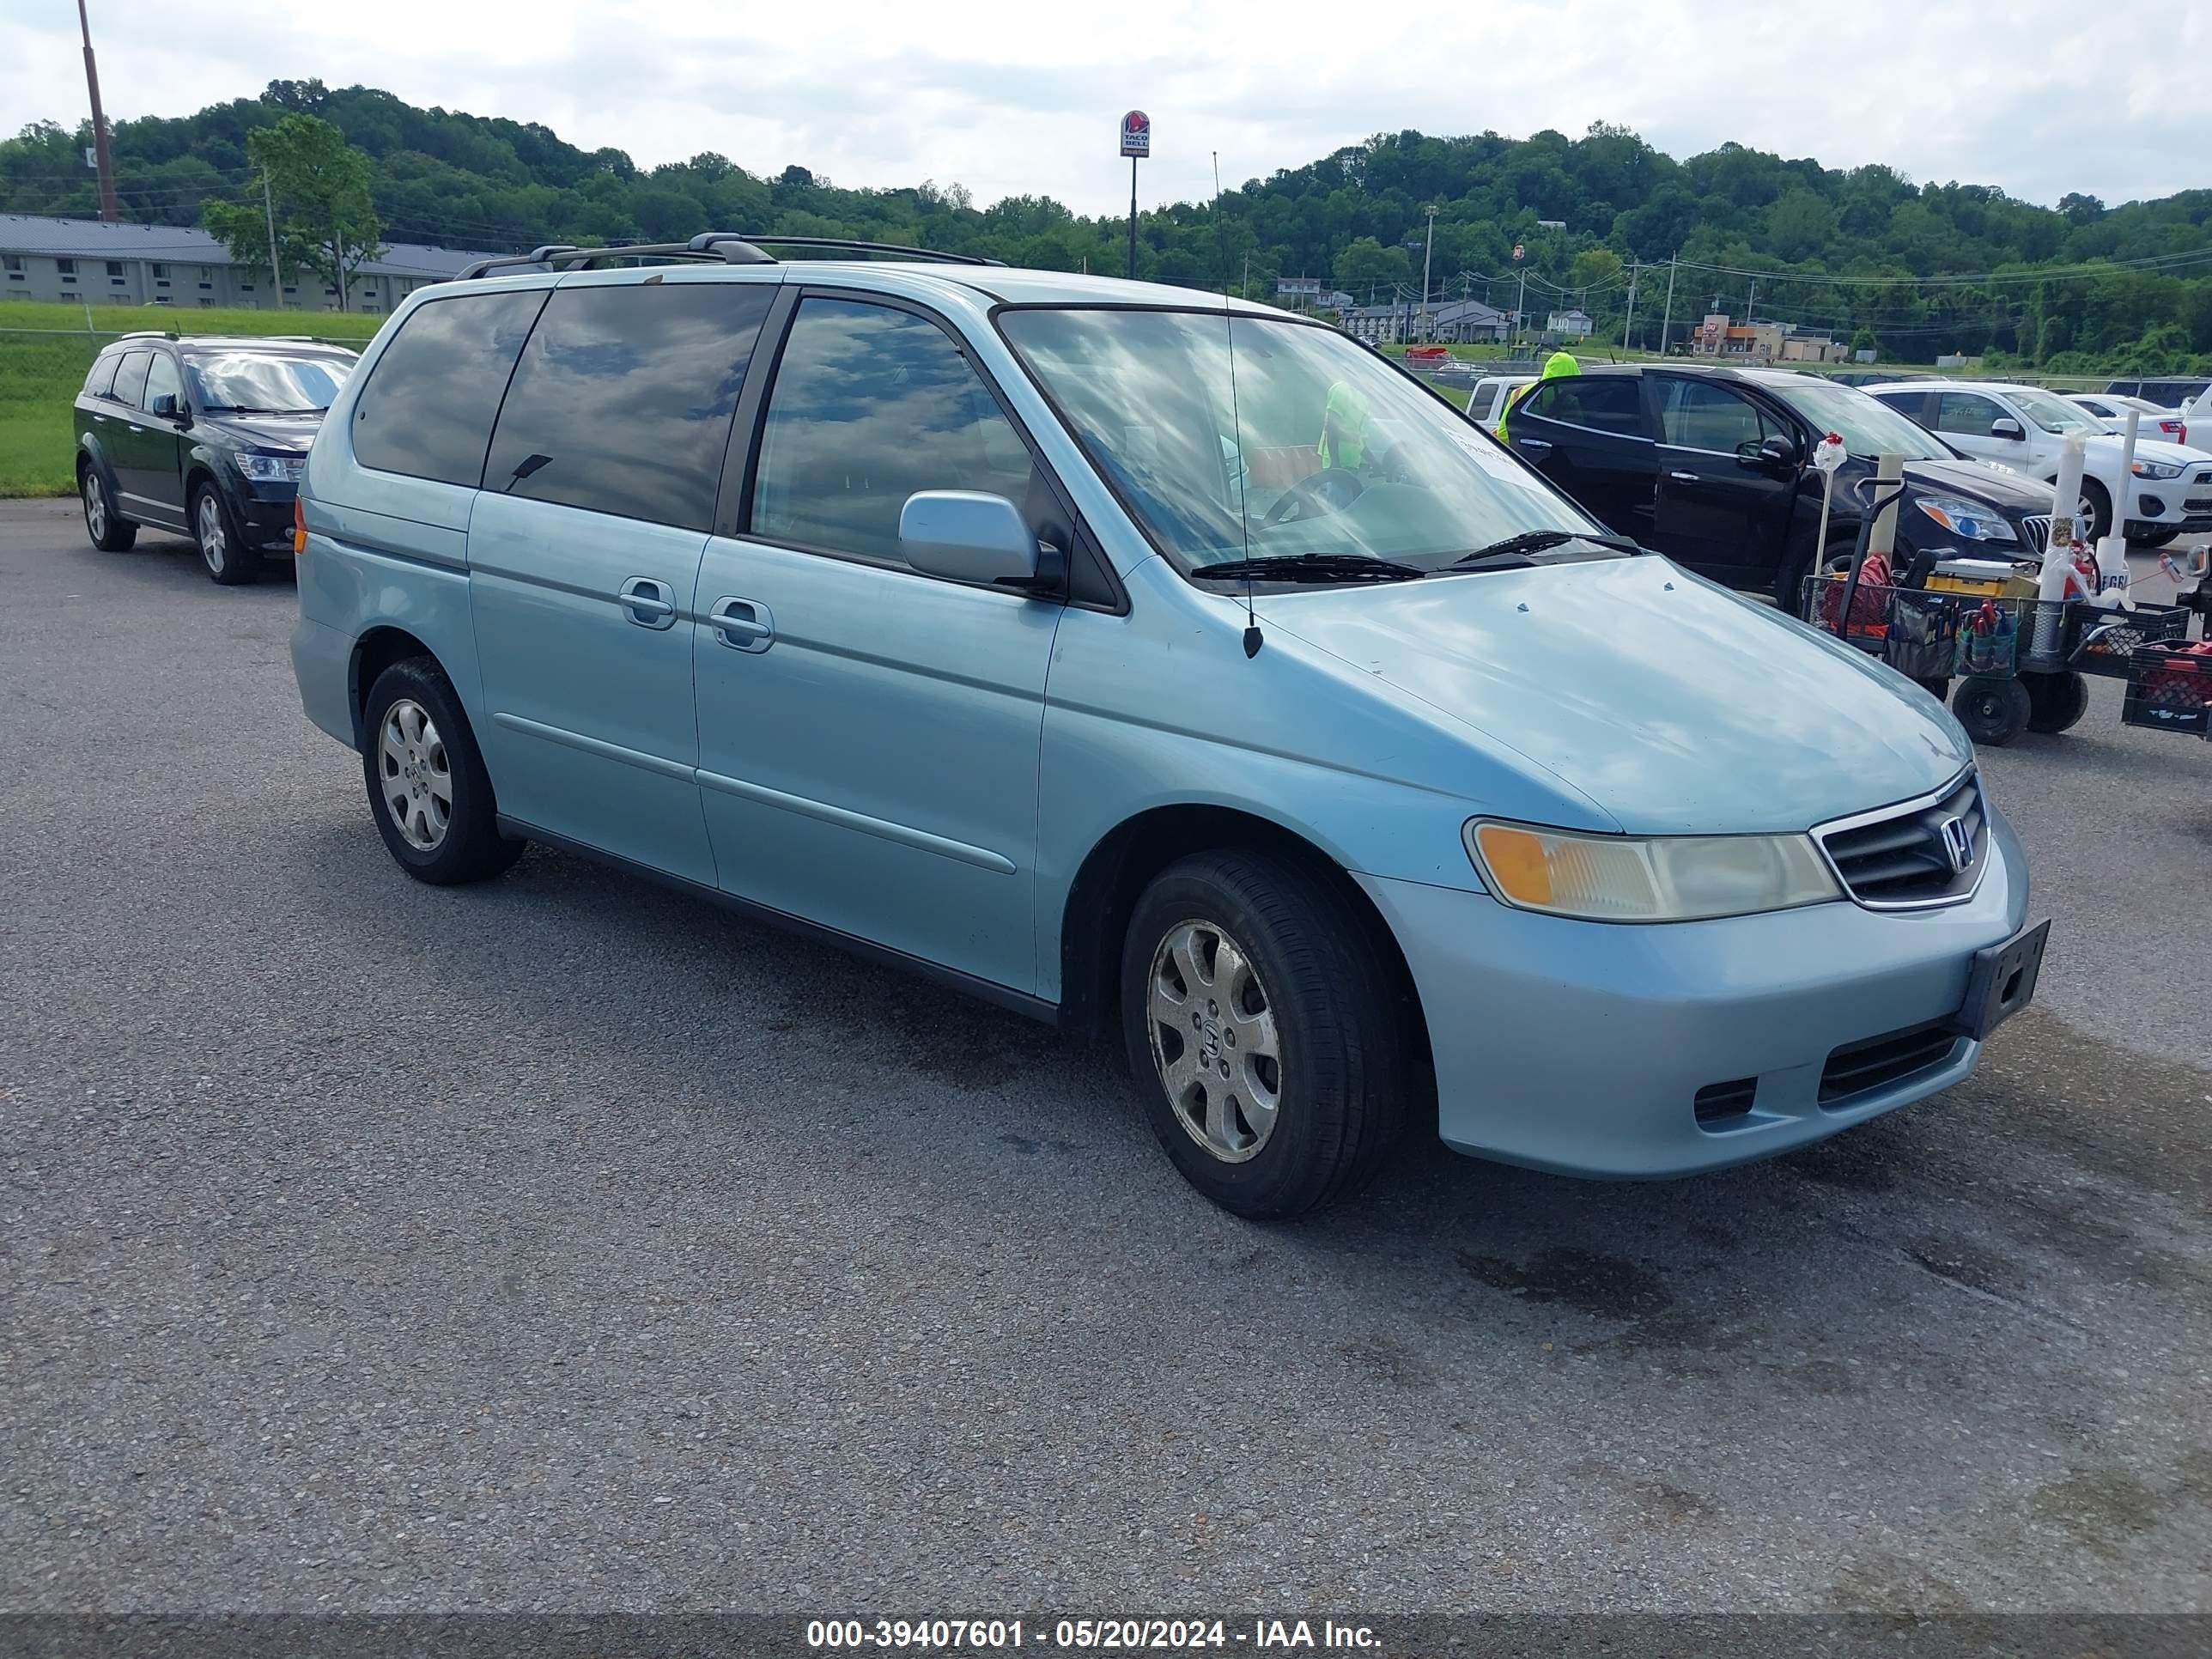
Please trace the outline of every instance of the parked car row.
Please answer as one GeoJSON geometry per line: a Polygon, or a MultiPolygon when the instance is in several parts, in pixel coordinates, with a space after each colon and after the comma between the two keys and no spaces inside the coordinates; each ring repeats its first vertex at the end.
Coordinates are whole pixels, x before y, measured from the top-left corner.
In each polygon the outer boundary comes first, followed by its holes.
{"type": "Polygon", "coordinates": [[[76,398],[76,479],[88,536],[104,551],[130,549],[142,525],[191,535],[211,580],[228,586],[254,580],[264,550],[290,551],[295,491],[322,417],[357,360],[350,350],[304,341],[182,337],[173,333],[138,332],[122,336],[98,353],[76,398]]]}
{"type": "Polygon", "coordinates": [[[308,718],[358,757],[370,814],[397,865],[435,884],[495,876],[533,839],[583,852],[1071,1027],[1117,1033],[1161,1146],[1197,1188],[1244,1215],[1291,1215],[1352,1188],[1415,1120],[1459,1149],[1566,1173],[1651,1176],[1719,1167],[1797,1147],[1957,1083],[1994,1027],[2032,996],[2048,927],[2029,917],[2026,866],[1956,721],[1908,679],[1784,612],[1691,579],[1651,546],[1734,582],[1787,586],[1816,554],[1806,458],[1820,434],[1843,431],[1855,456],[1907,450],[1915,537],[2020,545],[2051,507],[2046,486],[1969,463],[1879,402],[1808,376],[1683,368],[1601,370],[1545,382],[1511,416],[1510,451],[1413,379],[1317,324],[1215,295],[971,264],[783,263],[708,237],[652,269],[592,270],[590,250],[420,290],[392,316],[358,364],[279,347],[244,394],[234,343],[131,340],[102,355],[81,403],[87,530],[111,546],[128,523],[191,524],[206,499],[254,526],[241,551],[276,515],[240,454],[294,464],[325,405],[300,483],[295,676],[308,718]],[[174,457],[125,471],[114,428],[179,433],[174,457]],[[157,356],[178,374],[171,404],[138,384],[157,356]]]}

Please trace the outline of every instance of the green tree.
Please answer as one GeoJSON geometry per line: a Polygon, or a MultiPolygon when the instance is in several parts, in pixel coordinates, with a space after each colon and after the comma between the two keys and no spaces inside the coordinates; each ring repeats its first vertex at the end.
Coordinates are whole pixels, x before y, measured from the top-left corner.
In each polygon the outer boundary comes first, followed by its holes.
{"type": "Polygon", "coordinates": [[[270,213],[274,213],[278,258],[294,268],[305,266],[337,290],[340,310],[347,310],[349,282],[362,263],[380,254],[381,224],[372,205],[370,158],[348,143],[340,128],[315,115],[295,112],[249,134],[246,157],[265,183],[266,199],[240,203],[207,201],[202,204],[202,225],[227,244],[235,259],[256,266],[269,259],[270,213]]]}
{"type": "Polygon", "coordinates": [[[1411,278],[1411,261],[1402,246],[1383,247],[1372,234],[1352,239],[1335,257],[1331,271],[1339,287],[1364,295],[1366,289],[1376,284],[1391,284],[1407,282],[1411,278]]]}
{"type": "Polygon", "coordinates": [[[1861,325],[1853,334],[1850,342],[1850,347],[1854,354],[1863,351],[1875,351],[1879,349],[1877,337],[1870,327],[1861,325]]]}

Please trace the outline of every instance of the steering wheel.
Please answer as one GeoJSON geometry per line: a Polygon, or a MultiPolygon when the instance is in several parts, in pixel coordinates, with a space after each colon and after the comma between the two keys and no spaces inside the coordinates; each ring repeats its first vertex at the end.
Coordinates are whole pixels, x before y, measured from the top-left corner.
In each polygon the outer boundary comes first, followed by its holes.
{"type": "Polygon", "coordinates": [[[1283,494],[1267,511],[1264,522],[1269,526],[1316,517],[1340,510],[1358,499],[1366,488],[1358,474],[1342,466],[1331,466],[1304,479],[1283,494]]]}

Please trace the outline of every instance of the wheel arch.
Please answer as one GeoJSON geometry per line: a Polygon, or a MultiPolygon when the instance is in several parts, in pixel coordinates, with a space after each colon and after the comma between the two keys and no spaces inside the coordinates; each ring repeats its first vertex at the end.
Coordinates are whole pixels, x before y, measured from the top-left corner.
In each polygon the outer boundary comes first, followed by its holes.
{"type": "Polygon", "coordinates": [[[1301,866],[1336,888],[1372,933],[1375,944],[1394,975],[1413,1054],[1425,1074],[1431,1064],[1430,1042],[1420,999],[1406,958],[1385,919],[1346,870],[1314,842],[1276,821],[1237,808],[1197,803],[1156,805],[1122,821],[1098,840],[1079,865],[1064,902],[1060,937],[1060,1024],[1079,1035],[1097,1037],[1110,1032],[1120,1014],[1119,974],[1122,939],[1139,894],[1159,870],[1191,854],[1237,846],[1257,847],[1301,866]]]}
{"type": "Polygon", "coordinates": [[[394,664],[417,656],[428,658],[450,683],[453,676],[429,646],[417,636],[399,626],[379,625],[364,631],[355,642],[349,662],[347,691],[356,750],[365,744],[365,702],[378,677],[394,664]]]}

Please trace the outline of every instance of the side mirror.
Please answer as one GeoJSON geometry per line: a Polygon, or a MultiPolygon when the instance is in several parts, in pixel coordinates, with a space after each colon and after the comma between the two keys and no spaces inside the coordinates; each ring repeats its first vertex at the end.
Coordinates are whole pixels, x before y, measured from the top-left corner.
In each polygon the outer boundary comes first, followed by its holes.
{"type": "Polygon", "coordinates": [[[913,493],[904,503],[899,519],[899,553],[910,566],[922,573],[960,581],[1025,588],[1036,586],[1040,574],[1040,547],[1018,508],[1004,496],[967,490],[932,490],[913,493]]]}
{"type": "Polygon", "coordinates": [[[1756,444],[1747,443],[1739,447],[1737,453],[1740,461],[1747,466],[1779,471],[1796,468],[1799,458],[1796,444],[1785,436],[1771,436],[1756,444]]]}
{"type": "Polygon", "coordinates": [[[151,405],[151,411],[155,416],[173,421],[180,421],[185,418],[185,411],[178,394],[164,392],[155,395],[151,405]]]}
{"type": "Polygon", "coordinates": [[[1995,438],[2024,441],[2026,434],[2023,428],[2019,422],[2009,417],[2000,416],[1993,421],[1990,428],[1990,435],[1995,438]]]}

